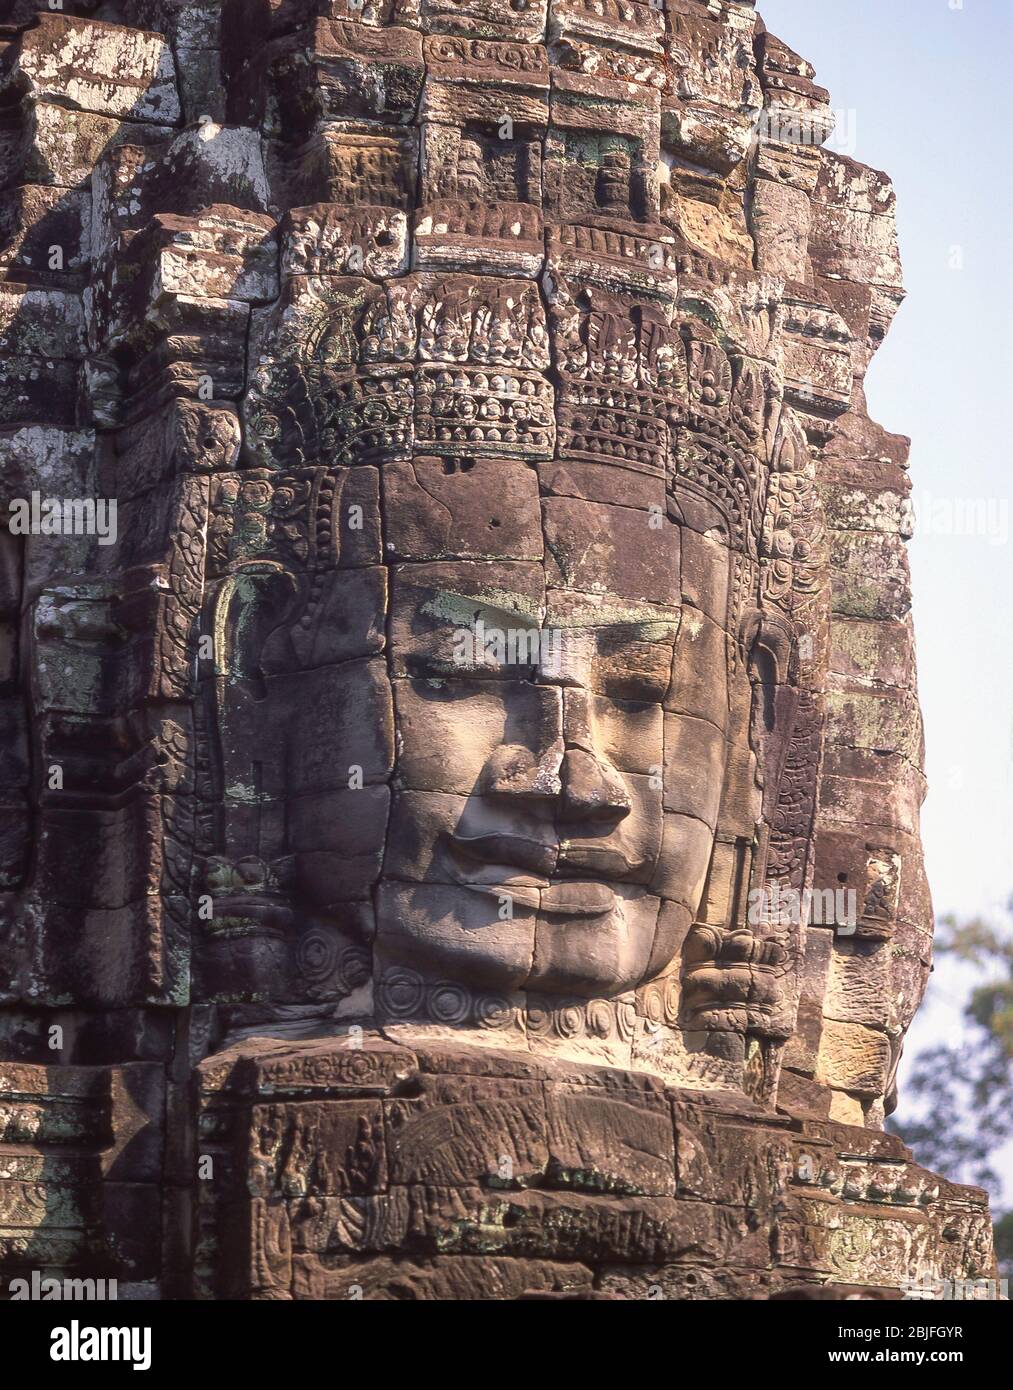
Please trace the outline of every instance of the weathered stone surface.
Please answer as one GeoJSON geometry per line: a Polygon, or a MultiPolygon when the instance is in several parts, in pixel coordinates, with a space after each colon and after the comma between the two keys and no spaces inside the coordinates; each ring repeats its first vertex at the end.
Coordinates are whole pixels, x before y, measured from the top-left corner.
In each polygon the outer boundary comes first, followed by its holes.
{"type": "Polygon", "coordinates": [[[889,1041],[884,1033],[855,1022],[841,1022],[826,1016],[821,1036],[816,1077],[838,1090],[845,1090],[861,1097],[882,1094],[890,1062],[889,1041]]]}
{"type": "Polygon", "coordinates": [[[890,180],[822,148],[834,117],[811,66],[767,31],[751,3],[474,0],[144,0],[47,8],[18,0],[0,28],[0,779],[0,1269],[103,1270],[148,1298],[771,1298],[793,1288],[892,1296],[929,1267],[972,1278],[992,1268],[983,1195],[926,1174],[881,1130],[901,1046],[930,969],[932,912],[917,830],[924,784],[910,612],[908,443],[869,420],[861,384],[902,297],[890,180]],[[817,900],[824,915],[769,909],[774,894],[817,900]]]}
{"type": "Polygon", "coordinates": [[[22,88],[33,99],[57,98],[60,102],[87,111],[139,121],[173,124],[180,116],[174,60],[164,36],[136,29],[41,12],[35,25],[27,27],[19,39],[7,47],[0,70],[0,87],[22,88]]]}

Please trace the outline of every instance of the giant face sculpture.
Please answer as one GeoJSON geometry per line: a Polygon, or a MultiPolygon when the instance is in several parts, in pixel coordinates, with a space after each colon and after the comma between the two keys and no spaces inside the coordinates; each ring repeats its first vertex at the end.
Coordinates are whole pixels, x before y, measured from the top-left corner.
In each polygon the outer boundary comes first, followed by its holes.
{"type": "MultiPolygon", "coordinates": [[[[678,1082],[772,1094],[779,1068],[834,1091],[840,1117],[876,1120],[927,966],[929,912],[917,844],[918,755],[901,541],[902,447],[867,422],[857,385],[899,299],[888,184],[814,144],[828,127],[827,100],[807,64],[766,34],[749,4],[608,6],[608,24],[566,0],[500,13],[498,4],[276,5],[222,6],[223,90],[191,95],[182,130],[160,94],[165,42],[123,30],[152,68],[143,134],[96,144],[61,180],[91,179],[95,257],[87,306],[87,431],[63,400],[12,405],[15,426],[54,414],[39,458],[87,459],[95,486],[120,498],[119,544],[49,568],[71,580],[43,588],[35,551],[22,558],[35,706],[33,767],[62,768],[3,872],[33,924],[10,972],[31,996],[117,1007],[204,1007],[208,1048],[252,1031],[373,1029],[636,1067],[678,1082]],[[853,891],[854,935],[753,909],[765,889],[853,891]]],[[[37,54],[65,42],[64,20],[46,18],[19,38],[10,71],[54,122],[37,54]]],[[[100,66],[112,38],[89,27],[100,66]]]]}
{"type": "MultiPolygon", "coordinates": [[[[800,721],[819,719],[813,676],[824,641],[819,572],[823,528],[804,434],[782,397],[770,359],[772,300],[756,306],[753,276],[714,295],[685,272],[682,312],[670,230],[658,226],[650,264],[582,254],[555,243],[540,279],[411,274],[377,285],[362,277],[290,277],[278,304],[254,316],[258,367],[245,409],[248,471],[220,480],[215,531],[221,578],[214,610],[220,675],[209,686],[208,726],[222,733],[222,814],[233,853],[211,858],[209,885],[222,921],[283,923],[330,960],[344,931],[371,947],[355,968],[373,978],[375,1016],[383,1026],[465,1031],[479,1044],[534,1046],[693,1076],[741,1080],[747,1037],[784,1035],[800,933],[746,924],[748,890],[772,877],[801,889],[808,881],[815,763],[794,777],[790,808],[779,805],[787,753],[800,721]],[[747,326],[740,345],[719,325],[734,315],[747,326]],[[779,827],[772,840],[763,821],[764,798],[779,827]]],[[[375,228],[364,218],[365,255],[377,255],[375,228]]]]}

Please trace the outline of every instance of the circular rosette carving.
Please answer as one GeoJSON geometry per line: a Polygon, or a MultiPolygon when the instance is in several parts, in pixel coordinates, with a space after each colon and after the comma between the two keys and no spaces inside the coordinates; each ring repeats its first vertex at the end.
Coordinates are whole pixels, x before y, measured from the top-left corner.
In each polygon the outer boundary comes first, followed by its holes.
{"type": "Polygon", "coordinates": [[[509,1000],[502,995],[482,995],[476,1002],[474,1011],[477,1024],[484,1029],[495,1030],[505,1029],[511,1026],[515,1020],[516,1010],[509,1000]]]}
{"type": "Polygon", "coordinates": [[[528,1036],[535,1038],[546,1038],[551,1035],[553,1024],[553,1014],[551,1009],[544,1003],[528,1001],[526,1019],[528,1036]]]}
{"type": "Polygon", "coordinates": [[[467,1020],[471,1011],[471,997],[469,991],[462,986],[451,982],[440,982],[430,988],[426,1001],[427,1014],[434,1023],[450,1026],[460,1025],[467,1020]]]}
{"type": "Polygon", "coordinates": [[[663,990],[663,1013],[666,1024],[674,1027],[678,1021],[680,1002],[680,992],[678,976],[673,974],[664,981],[663,990]]]}
{"type": "Polygon", "coordinates": [[[664,987],[661,982],[654,982],[645,989],[642,999],[642,1005],[645,1016],[649,1024],[655,1027],[660,1026],[664,1020],[665,1012],[664,987]]]}
{"type": "Polygon", "coordinates": [[[554,1021],[554,1030],[560,1038],[567,1041],[581,1036],[585,1031],[586,1020],[584,1007],[582,1003],[574,1001],[563,1005],[555,1012],[554,1021]]]}
{"type": "Polygon", "coordinates": [[[634,1039],[636,1033],[637,1021],[636,1005],[632,1000],[623,999],[616,1001],[616,1022],[618,1034],[622,1042],[629,1043],[634,1039]]]}
{"type": "Polygon", "coordinates": [[[602,1000],[594,1000],[589,1003],[586,1010],[587,1028],[590,1035],[601,1040],[606,1040],[614,1036],[616,1021],[613,1007],[609,1002],[602,1000]]]}
{"type": "Polygon", "coordinates": [[[405,968],[396,968],[387,972],[381,981],[378,993],[378,1002],[383,1013],[395,1019],[407,1019],[418,1013],[422,1005],[425,994],[425,986],[422,977],[415,971],[405,968]]]}
{"type": "Polygon", "coordinates": [[[296,966],[309,984],[318,986],[331,979],[336,969],[338,956],[337,943],[333,934],[319,928],[311,928],[303,934],[296,948],[296,966]]]}
{"type": "Polygon", "coordinates": [[[312,925],[303,932],[295,948],[295,967],[309,998],[345,998],[368,980],[371,972],[370,954],[363,947],[347,945],[346,939],[338,932],[324,925],[312,925]]]}

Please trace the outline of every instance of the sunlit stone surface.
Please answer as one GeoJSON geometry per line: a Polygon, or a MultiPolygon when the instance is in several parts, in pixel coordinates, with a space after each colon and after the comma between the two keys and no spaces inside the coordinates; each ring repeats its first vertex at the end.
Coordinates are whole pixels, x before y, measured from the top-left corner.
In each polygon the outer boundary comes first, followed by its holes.
{"type": "Polygon", "coordinates": [[[559,1296],[743,1298],[804,1286],[897,1291],[929,1274],[973,1279],[993,1270],[985,1196],[924,1172],[883,1128],[903,1039],[928,977],[932,920],[917,827],[923,785],[908,583],[906,442],[867,419],[863,377],[903,295],[888,178],[820,147],[832,128],[828,94],[747,3],[659,0],[145,0],[48,6],[16,0],[0,39],[0,461],[10,532],[0,534],[0,885],[0,1272],[76,1271],[119,1278],[122,1296],[302,1298],[559,1296]]]}

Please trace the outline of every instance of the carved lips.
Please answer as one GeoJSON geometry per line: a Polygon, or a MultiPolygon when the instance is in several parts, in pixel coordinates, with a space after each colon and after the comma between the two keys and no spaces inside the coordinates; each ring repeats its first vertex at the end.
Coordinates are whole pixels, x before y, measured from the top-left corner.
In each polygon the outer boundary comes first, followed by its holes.
{"type": "Polygon", "coordinates": [[[444,858],[452,877],[463,886],[488,895],[510,898],[516,903],[550,915],[569,917],[591,917],[611,914],[616,906],[616,894],[603,878],[622,879],[639,868],[619,850],[605,846],[593,848],[552,845],[508,833],[470,837],[454,834],[450,838],[444,858]],[[550,873],[555,866],[600,874],[600,879],[550,879],[550,873]]]}

